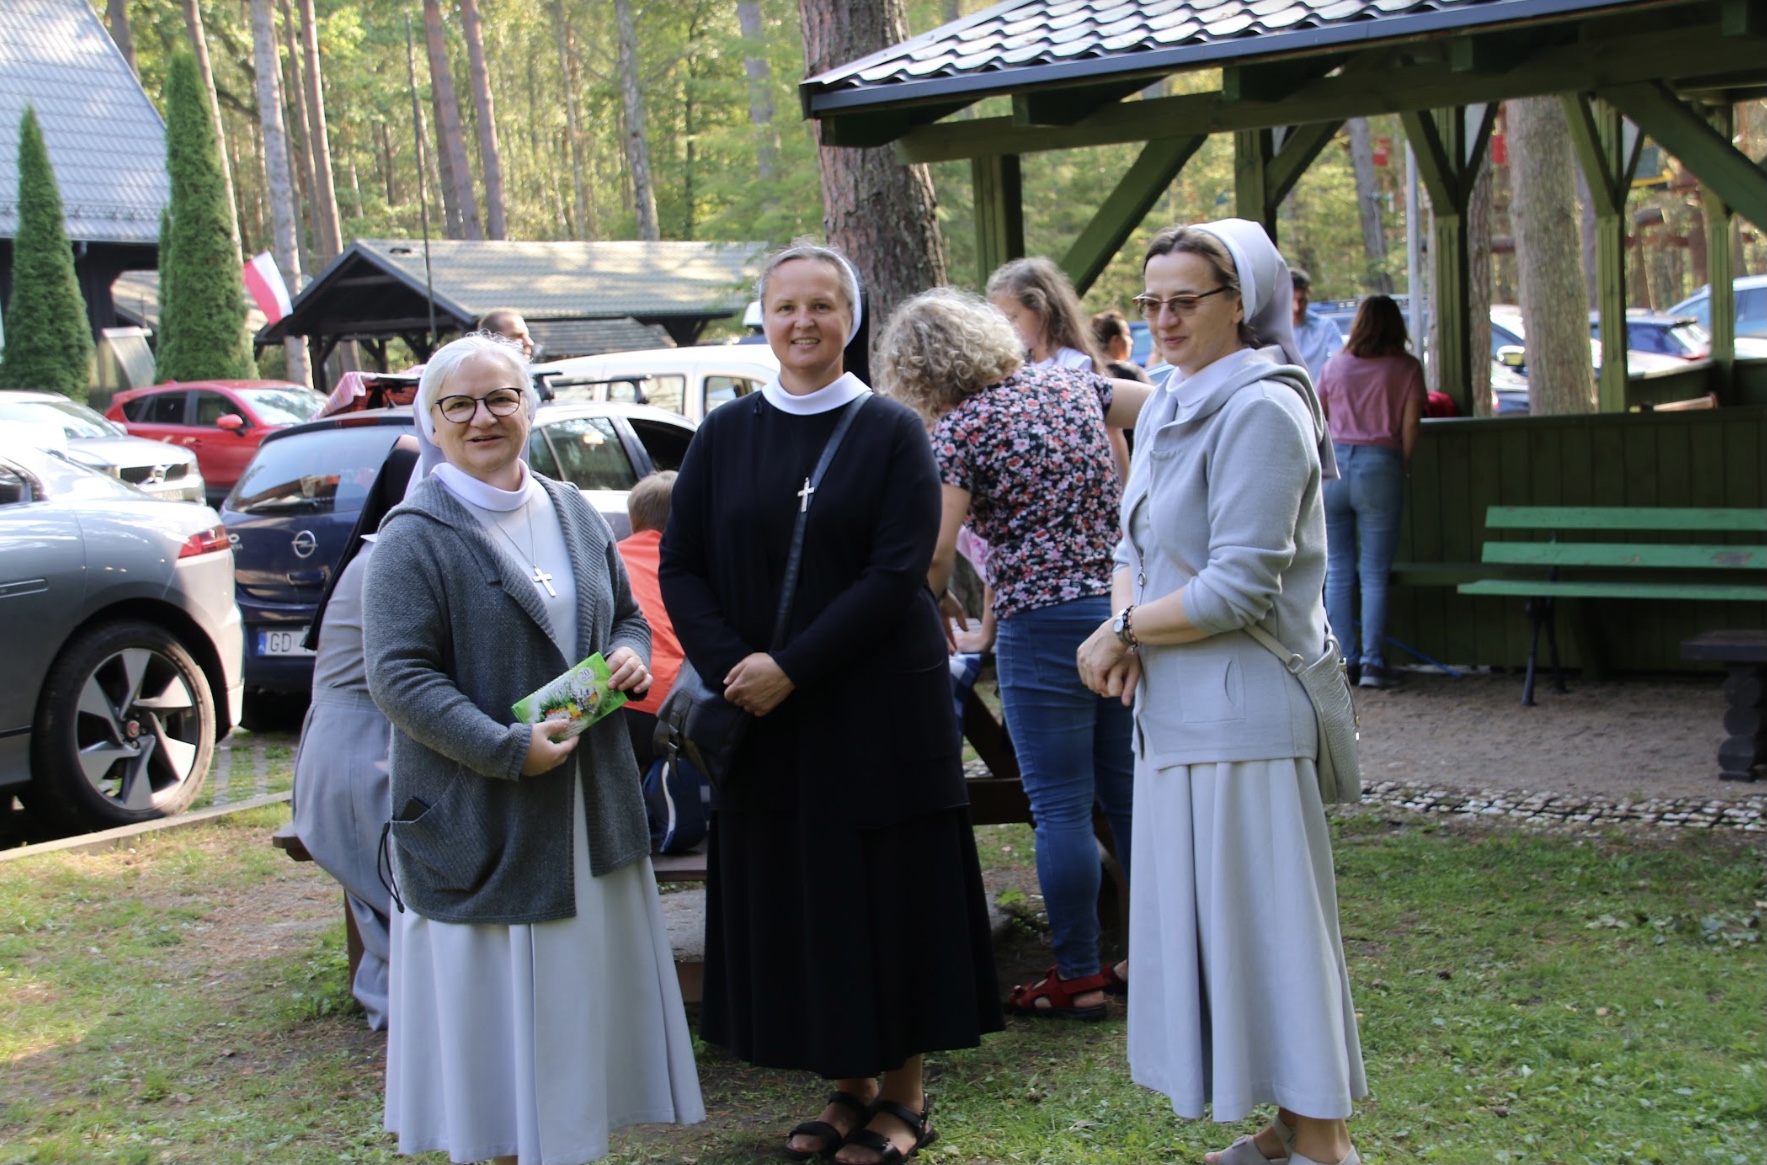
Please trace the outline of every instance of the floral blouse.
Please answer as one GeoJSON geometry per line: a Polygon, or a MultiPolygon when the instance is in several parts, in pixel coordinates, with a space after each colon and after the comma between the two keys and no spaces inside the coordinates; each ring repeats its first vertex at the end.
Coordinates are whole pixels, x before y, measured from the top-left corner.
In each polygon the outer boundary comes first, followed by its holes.
{"type": "Polygon", "coordinates": [[[1088,372],[1048,367],[1022,370],[963,402],[932,425],[931,436],[943,483],[971,493],[970,526],[991,545],[989,568],[998,617],[1110,593],[1121,486],[1103,420],[1114,395],[1110,380],[1088,372]]]}

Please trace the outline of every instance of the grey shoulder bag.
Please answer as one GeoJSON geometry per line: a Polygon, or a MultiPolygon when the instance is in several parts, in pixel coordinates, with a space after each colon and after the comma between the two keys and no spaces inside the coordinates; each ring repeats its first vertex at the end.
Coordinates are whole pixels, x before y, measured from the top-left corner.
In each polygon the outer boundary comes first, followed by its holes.
{"type": "Polygon", "coordinates": [[[1324,654],[1314,661],[1288,649],[1256,624],[1243,628],[1251,637],[1277,657],[1304,688],[1317,716],[1319,745],[1316,765],[1322,802],[1353,803],[1360,800],[1359,721],[1355,710],[1346,666],[1337,640],[1328,631],[1324,654]]]}
{"type": "MultiPolygon", "coordinates": [[[[671,690],[658,711],[654,745],[658,757],[682,756],[705,776],[715,791],[723,792],[728,789],[736,756],[754,717],[724,699],[721,684],[708,684],[689,661],[684,660],[671,690]]],[[[870,395],[866,393],[845,406],[804,489],[790,545],[770,651],[776,651],[784,646],[801,565],[808,507],[841,442],[870,395]]]]}

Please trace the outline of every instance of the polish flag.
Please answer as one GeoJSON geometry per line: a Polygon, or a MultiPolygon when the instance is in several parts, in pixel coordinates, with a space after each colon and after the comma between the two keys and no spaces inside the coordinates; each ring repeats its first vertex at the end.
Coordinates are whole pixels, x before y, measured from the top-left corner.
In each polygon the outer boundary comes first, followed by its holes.
{"type": "Polygon", "coordinates": [[[292,303],[287,287],[271,253],[267,251],[254,256],[244,267],[244,283],[259,308],[266,317],[268,323],[273,324],[291,313],[292,303]]]}

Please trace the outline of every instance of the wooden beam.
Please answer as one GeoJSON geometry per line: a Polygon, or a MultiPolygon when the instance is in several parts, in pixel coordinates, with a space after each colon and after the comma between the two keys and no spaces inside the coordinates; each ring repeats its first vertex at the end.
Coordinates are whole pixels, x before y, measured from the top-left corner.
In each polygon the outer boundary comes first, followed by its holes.
{"type": "Polygon", "coordinates": [[[1012,98],[1014,123],[1023,126],[1071,126],[1145,89],[1151,82],[1147,77],[1117,84],[1041,90],[1015,94],[1012,98]]]}
{"type": "Polygon", "coordinates": [[[1543,51],[1574,42],[1577,34],[1574,24],[1535,29],[1515,29],[1466,35],[1450,41],[1449,62],[1452,72],[1499,75],[1512,71],[1543,51]]]}
{"type": "Polygon", "coordinates": [[[978,288],[984,287],[993,271],[1006,262],[1025,255],[1021,163],[1016,154],[973,159],[971,163],[975,227],[977,244],[978,288]]]}
{"type": "Polygon", "coordinates": [[[1322,56],[1266,63],[1228,66],[1222,70],[1222,96],[1225,101],[1278,102],[1285,101],[1300,89],[1326,75],[1349,59],[1349,54],[1337,53],[1322,56]]]}
{"type": "Polygon", "coordinates": [[[1431,258],[1435,269],[1435,300],[1432,311],[1437,322],[1436,335],[1437,344],[1431,358],[1437,362],[1437,385],[1457,402],[1463,416],[1473,416],[1471,397],[1473,360],[1489,357],[1471,350],[1470,307],[1470,259],[1465,218],[1462,212],[1437,209],[1433,215],[1434,227],[1431,258]]]}
{"type": "Polygon", "coordinates": [[[1266,182],[1269,196],[1275,204],[1280,205],[1321,152],[1335,138],[1343,122],[1323,122],[1294,127],[1287,133],[1276,153],[1269,161],[1266,168],[1266,182]]]}
{"type": "Polygon", "coordinates": [[[1565,94],[1560,97],[1570,126],[1573,145],[1595,208],[1596,279],[1603,362],[1598,378],[1598,411],[1623,412],[1626,408],[1627,361],[1626,286],[1626,206],[1643,138],[1610,103],[1591,99],[1587,94],[1565,94]]]}
{"type": "Polygon", "coordinates": [[[1458,204],[1459,172],[1443,141],[1439,126],[1428,110],[1409,110],[1401,114],[1402,124],[1416,159],[1419,174],[1434,205],[1451,211],[1458,204]]]}
{"type": "Polygon", "coordinates": [[[1235,184],[1236,216],[1262,224],[1273,243],[1277,241],[1276,212],[1279,200],[1272,198],[1268,179],[1270,162],[1275,153],[1273,129],[1266,128],[1235,132],[1235,184]]]}
{"type": "MultiPolygon", "coordinates": [[[[1659,82],[1652,81],[1597,89],[1597,95],[1617,106],[1643,130],[1692,170],[1703,182],[1718,191],[1728,205],[1760,228],[1767,229],[1767,173],[1706,121],[1703,115],[1675,97],[1659,82]]],[[[1761,52],[1761,46],[1752,38],[1741,38],[1737,41],[1761,52]]]]}
{"type": "Polygon", "coordinates": [[[1759,75],[1761,44],[1749,38],[1721,39],[1712,23],[1685,29],[1660,30],[1546,51],[1503,76],[1458,74],[1424,52],[1421,63],[1376,73],[1348,72],[1313,82],[1284,103],[1227,102],[1219,92],[1124,102],[1071,127],[1024,127],[1004,117],[925,125],[905,135],[898,147],[907,162],[937,162],[996,154],[1017,154],[1271,127],[1294,122],[1296,108],[1320,122],[1396,113],[1409,109],[1457,106],[1666,79],[1694,78],[1731,73],[1759,75]]]}
{"type": "Polygon", "coordinates": [[[1060,265],[1083,296],[1207,138],[1201,135],[1188,138],[1149,142],[1060,261],[1060,265]]]}
{"type": "Polygon", "coordinates": [[[1728,37],[1767,37],[1767,0],[1725,0],[1721,13],[1721,35],[1728,37]]]}
{"type": "MultiPolygon", "coordinates": [[[[1732,403],[1734,379],[1735,306],[1734,301],[1734,254],[1732,248],[1732,215],[1729,207],[1714,188],[1701,184],[1701,204],[1705,230],[1709,293],[1708,306],[1708,330],[1711,337],[1711,358],[1713,362],[1713,387],[1724,403],[1732,403]]],[[[1712,110],[1711,118],[1714,130],[1728,141],[1733,132],[1734,109],[1729,105],[1712,110]]]]}
{"type": "Polygon", "coordinates": [[[826,146],[868,148],[884,146],[901,138],[915,129],[938,121],[969,106],[973,101],[966,100],[877,111],[873,113],[853,113],[819,121],[819,144],[826,146]]]}

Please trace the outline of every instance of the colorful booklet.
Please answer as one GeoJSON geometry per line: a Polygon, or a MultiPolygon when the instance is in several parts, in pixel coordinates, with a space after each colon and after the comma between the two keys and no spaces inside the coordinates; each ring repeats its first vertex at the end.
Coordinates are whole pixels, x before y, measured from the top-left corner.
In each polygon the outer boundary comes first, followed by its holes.
{"type": "Polygon", "coordinates": [[[611,669],[601,654],[596,653],[513,705],[512,710],[519,722],[531,725],[550,720],[568,721],[569,728],[558,740],[578,736],[590,726],[627,702],[627,695],[610,687],[611,669]]]}

